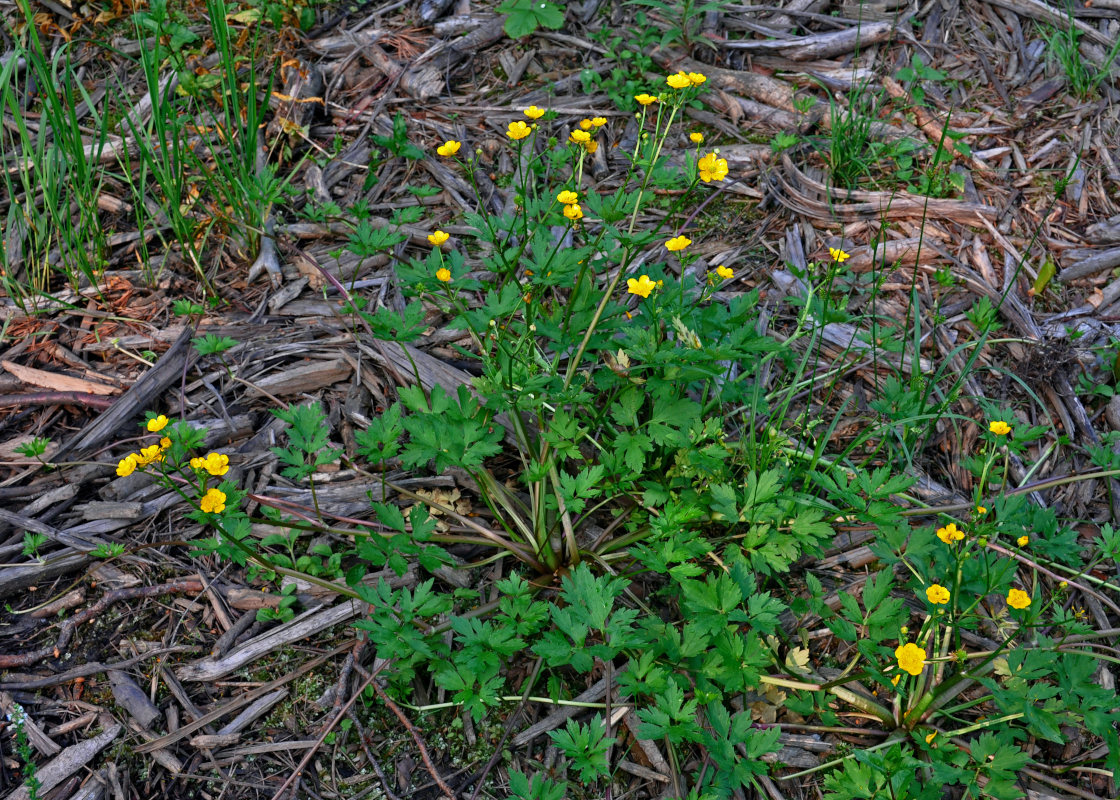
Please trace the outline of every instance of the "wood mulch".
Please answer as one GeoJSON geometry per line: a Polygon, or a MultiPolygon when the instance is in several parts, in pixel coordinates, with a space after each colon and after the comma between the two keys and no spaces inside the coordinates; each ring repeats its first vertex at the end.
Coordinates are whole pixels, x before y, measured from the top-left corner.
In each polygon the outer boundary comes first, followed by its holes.
{"type": "MultiPolygon", "coordinates": [[[[136,423],[150,410],[206,426],[206,447],[224,451],[251,504],[311,508],[310,488],[283,478],[271,451],[284,427],[269,411],[280,404],[319,402],[348,458],[355,455],[354,433],[390,404],[417,367],[423,384],[452,388],[472,378],[454,347],[461,337],[432,309],[429,332],[414,347],[375,341],[341,311],[340,281],[376,306],[403,306],[389,259],[340,252],[351,230],[345,219],[314,223],[298,216],[308,198],[372,210],[372,224],[405,234],[397,256],[420,254],[436,227],[462,237],[461,212],[476,210],[474,193],[461,174],[436,159],[371,158],[370,134],[390,135],[394,114],[405,115],[410,141],[427,151],[453,137],[482,152],[485,210],[500,213],[515,200],[495,177],[511,171],[504,125],[531,103],[557,110],[556,132],[596,113],[611,120],[590,171],[601,192],[618,185],[637,123],[593,87],[616,67],[601,31],[626,33],[636,9],[597,0],[568,5],[565,29],[510,41],[490,6],[424,0],[379,10],[366,3],[322,7],[315,30],[276,43],[286,65],[267,137],[287,143],[281,165],[299,192],[274,219],[275,243],[252,262],[227,249],[211,273],[225,303],[191,326],[169,312],[174,298],[197,297],[191,270],[171,251],[154,283],[136,267],[138,242],[113,181],[104,185],[105,224],[114,230],[108,268],[99,284],[77,291],[60,284],[33,314],[0,296],[0,710],[24,707],[46,798],[473,797],[484,776],[489,794],[502,797],[505,767],[556,759],[545,735],[577,710],[532,709],[477,729],[466,718],[455,744],[429,721],[417,721],[380,693],[374,660],[347,624],[362,613],[358,603],[301,582],[299,613],[290,623],[258,623],[258,609],[279,606],[279,593],[232,565],[189,555],[201,528],[184,518],[180,498],[143,475],[115,476],[115,461],[135,447],[136,423]],[[222,359],[198,356],[189,340],[207,332],[239,341],[222,359]],[[38,435],[52,439],[44,458],[65,466],[49,470],[14,449],[38,435]],[[25,531],[47,536],[37,561],[21,554],[25,531]],[[392,210],[422,205],[421,221],[394,225],[392,210]],[[124,554],[105,561],[91,551],[123,544],[124,554]],[[337,155],[322,164],[301,157],[312,149],[337,155]],[[421,199],[407,190],[423,184],[440,190],[421,199]]],[[[695,52],[653,48],[651,57],[662,71],[702,71],[711,79],[704,107],[687,113],[730,163],[730,181],[710,187],[702,210],[686,223],[704,267],[733,266],[737,275],[727,294],[763,289],[764,315],[779,334],[793,318],[788,301],[806,291],[797,273],[841,247],[856,280],[877,269],[879,318],[900,323],[917,312],[925,340],[917,369],[965,364],[958,346],[976,337],[968,312],[984,296],[1000,306],[1003,342],[986,346],[963,394],[998,402],[1036,392],[1036,421],[1062,429],[1073,444],[1029,477],[1038,480],[1091,467],[1083,449],[1120,427],[1120,404],[1085,395],[1079,377],[1108,375],[1120,330],[1120,67],[1088,102],[1070,96],[1059,68],[1047,59],[1039,24],[1069,25],[1067,10],[1038,0],[942,0],[915,5],[790,0],[782,6],[729,5],[705,16],[695,52]],[[890,77],[916,57],[948,78],[923,82],[927,106],[881,105],[874,134],[881,142],[910,138],[933,148],[947,125],[969,148],[949,150],[965,191],[953,199],[932,199],[892,187],[848,192],[829,188],[820,149],[833,123],[830,109],[863,81],[897,99],[908,91],[890,77]],[[803,143],[777,156],[768,142],[782,132],[799,132],[803,143]],[[1039,280],[1051,261],[1058,276],[1039,280]]],[[[822,328],[822,355],[847,369],[839,397],[800,399],[822,412],[854,399],[834,434],[840,447],[862,431],[858,409],[885,375],[852,325],[833,321],[822,328]]],[[[117,38],[110,56],[86,5],[45,2],[37,19],[53,46],[72,34],[93,94],[128,66],[120,57],[133,43],[117,38]]],[[[971,477],[958,458],[975,447],[969,429],[944,424],[924,447],[922,499],[967,504],[971,477]]],[[[623,718],[618,777],[631,797],[661,797],[677,778],[658,743],[638,741],[633,713],[623,718]]],[[[1086,522],[1083,533],[1120,516],[1120,483],[1084,480],[1034,498],[1086,522]]],[[[369,517],[370,480],[344,461],[318,477],[318,503],[344,526],[369,517]]],[[[814,569],[834,586],[852,586],[872,559],[866,531],[839,531],[834,547],[814,569]]],[[[1098,59],[1120,34],[1120,2],[1071,6],[1087,60],[1098,59]]],[[[779,760],[791,771],[821,763],[844,739],[786,730],[779,760]]],[[[1114,796],[1116,786],[1099,775],[1028,782],[1034,797],[1114,796]]],[[[0,754],[0,797],[25,798],[7,733],[0,754]]],[[[470,491],[453,476],[401,477],[419,488],[470,491]]],[[[1089,596],[1080,599],[1101,629],[1118,627],[1120,616],[1089,596]]],[[[773,798],[815,796],[811,783],[771,784],[773,798]]],[[[442,578],[477,588],[492,580],[480,570],[442,578]]],[[[601,700],[609,689],[604,678],[576,699],[601,700]]],[[[980,418],[981,407],[971,398],[956,410],[980,418]]],[[[663,73],[649,72],[647,87],[661,86],[663,73]]],[[[408,586],[420,578],[413,572],[391,581],[408,586]]]]}

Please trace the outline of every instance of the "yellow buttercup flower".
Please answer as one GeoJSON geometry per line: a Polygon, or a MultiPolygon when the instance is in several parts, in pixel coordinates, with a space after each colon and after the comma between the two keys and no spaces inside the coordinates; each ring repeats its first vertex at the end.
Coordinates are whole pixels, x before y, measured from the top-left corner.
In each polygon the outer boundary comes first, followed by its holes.
{"type": "Polygon", "coordinates": [[[585,150],[590,154],[594,154],[598,148],[598,142],[593,140],[589,142],[584,145],[585,150]]]}
{"type": "Polygon", "coordinates": [[[453,140],[449,140],[437,148],[437,154],[444,157],[450,157],[456,155],[459,151],[461,147],[461,142],[453,140]]]}
{"type": "Polygon", "coordinates": [[[665,242],[665,246],[669,251],[674,252],[680,251],[684,249],[693,242],[682,234],[665,242]]]}
{"type": "Polygon", "coordinates": [[[215,477],[225,475],[229,470],[229,459],[227,455],[216,453],[209,453],[204,460],[204,467],[209,474],[215,477]]]}
{"type": "Polygon", "coordinates": [[[142,448],[136,456],[137,466],[145,466],[156,461],[162,461],[164,457],[162,449],[157,443],[148,447],[142,448]]]}
{"type": "Polygon", "coordinates": [[[930,603],[937,605],[947,604],[950,599],[950,593],[946,588],[937,584],[933,584],[926,589],[926,596],[930,603]]]}
{"type": "Polygon", "coordinates": [[[733,278],[734,274],[733,270],[722,265],[719,265],[715,271],[719,277],[725,280],[729,280],[733,278]]]}
{"type": "Polygon", "coordinates": [[[899,668],[914,676],[920,675],[924,667],[926,656],[926,651],[922,648],[913,643],[908,643],[897,648],[895,654],[899,668]]]}
{"type": "Polygon", "coordinates": [[[646,275],[641,275],[639,279],[628,279],[627,283],[628,289],[628,293],[637,295],[647,299],[651,291],[658,285],[646,275]]]}
{"type": "Polygon", "coordinates": [[[699,132],[691,132],[689,135],[689,139],[694,143],[699,144],[704,141],[704,137],[703,133],[699,132]]]}
{"type": "Polygon", "coordinates": [[[901,675],[895,675],[891,680],[891,684],[896,687],[900,681],[901,677],[901,675]]]}
{"type": "Polygon", "coordinates": [[[166,416],[162,414],[154,418],[148,420],[146,426],[148,431],[153,433],[161,431],[169,424],[169,420],[166,416]]]}
{"type": "Polygon", "coordinates": [[[137,459],[135,454],[130,454],[119,461],[116,470],[116,474],[121,477],[126,477],[134,472],[138,465],[137,459]]]}
{"type": "Polygon", "coordinates": [[[524,115],[534,120],[538,119],[546,113],[545,109],[541,109],[534,105],[533,105],[523,110],[524,115]]]}
{"type": "Polygon", "coordinates": [[[592,127],[593,127],[593,123],[591,119],[585,119],[581,120],[579,124],[580,129],[587,131],[592,127]]]}
{"type": "Polygon", "coordinates": [[[437,230],[428,236],[427,237],[428,241],[434,246],[438,247],[444,243],[450,238],[448,233],[441,230],[437,230]]]}
{"type": "Polygon", "coordinates": [[[570,134],[569,141],[578,144],[585,144],[590,141],[591,137],[587,131],[583,130],[573,130],[570,134]]]}
{"type": "Polygon", "coordinates": [[[607,119],[602,117],[596,117],[591,120],[592,125],[597,128],[601,128],[607,124],[607,119]]]}
{"type": "Polygon", "coordinates": [[[927,744],[931,744],[936,736],[938,731],[933,731],[924,737],[927,744]]]}
{"type": "Polygon", "coordinates": [[[507,136],[512,140],[520,140],[528,136],[532,132],[532,128],[521,120],[509,123],[507,131],[507,136]]]}
{"type": "Polygon", "coordinates": [[[667,76],[667,82],[669,86],[675,89],[683,89],[693,85],[686,72],[680,71],[678,73],[667,76]]]}
{"type": "Polygon", "coordinates": [[[963,539],[965,535],[963,531],[959,530],[955,524],[951,522],[947,526],[937,529],[936,534],[940,540],[947,544],[963,539]]]}
{"type": "Polygon", "coordinates": [[[707,81],[707,77],[701,73],[693,72],[687,73],[687,77],[690,83],[695,86],[698,86],[707,81]]]}
{"type": "Polygon", "coordinates": [[[839,263],[842,263],[850,258],[850,254],[838,248],[829,247],[829,251],[832,258],[839,263]]]}
{"type": "Polygon", "coordinates": [[[446,283],[450,282],[452,278],[449,269],[445,268],[441,268],[436,271],[436,278],[440,281],[446,283]]]}
{"type": "Polygon", "coordinates": [[[1023,547],[1027,545],[1029,541],[1029,537],[1027,535],[1023,535],[1017,539],[1018,546],[1023,547]]]}
{"type": "Polygon", "coordinates": [[[987,508],[983,506],[979,505],[975,508],[978,515],[983,515],[987,513],[987,508]]]}
{"type": "Polygon", "coordinates": [[[171,444],[171,439],[167,437],[162,437],[159,443],[161,450],[166,450],[170,448],[171,444]]]}
{"type": "Polygon", "coordinates": [[[728,173],[728,165],[726,159],[720,159],[714,152],[709,154],[699,159],[697,164],[700,178],[705,182],[718,181],[722,181],[728,173]]]}
{"type": "Polygon", "coordinates": [[[989,431],[998,436],[1004,436],[1009,434],[1012,430],[1009,424],[1003,421],[997,421],[992,421],[989,426],[989,431]]]}
{"type": "Polygon", "coordinates": [[[190,458],[190,466],[194,469],[199,470],[205,468],[205,459],[200,457],[190,458]]]}
{"type": "Polygon", "coordinates": [[[226,494],[216,488],[210,488],[200,500],[200,508],[203,512],[219,514],[225,509],[226,494]]]}
{"type": "Polygon", "coordinates": [[[1009,590],[1007,597],[1007,604],[1011,607],[1020,610],[1024,609],[1030,606],[1032,601],[1031,597],[1023,590],[1013,588],[1009,590]]]}
{"type": "Polygon", "coordinates": [[[577,204],[573,203],[565,206],[563,212],[565,217],[573,221],[577,221],[583,217],[583,213],[580,206],[577,204]]]}
{"type": "Polygon", "coordinates": [[[559,203],[566,205],[572,204],[578,202],[578,193],[570,190],[564,190],[559,193],[556,198],[559,203]]]}
{"type": "Polygon", "coordinates": [[[643,93],[635,96],[635,100],[643,106],[647,106],[657,101],[658,97],[643,93]]]}

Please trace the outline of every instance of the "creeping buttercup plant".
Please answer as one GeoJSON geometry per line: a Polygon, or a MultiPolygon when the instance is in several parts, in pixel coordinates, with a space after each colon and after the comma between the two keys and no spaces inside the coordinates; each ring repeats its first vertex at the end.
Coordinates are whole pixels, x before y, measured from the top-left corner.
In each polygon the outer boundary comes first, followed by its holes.
{"type": "MultiPolygon", "coordinates": [[[[831,267],[806,271],[808,294],[783,344],[757,325],[758,292],[732,294],[735,265],[705,264],[691,232],[671,226],[708,186],[733,177],[717,151],[677,128],[681,108],[704,91],[704,75],[679,71],[658,94],[638,94],[640,134],[625,178],[612,193],[600,193],[586,175],[587,161],[606,140],[611,122],[600,116],[560,129],[536,106],[502,124],[515,166],[513,203],[505,213],[468,215],[465,235],[432,230],[427,256],[395,265],[409,302],[400,313],[351,300],[350,309],[377,338],[404,343],[421,336],[434,306],[463,331],[479,374],[470,387],[401,387],[399,399],[356,436],[357,468],[370,472],[380,491],[368,528],[333,528],[314,488],[318,470],[341,457],[316,406],[280,410],[288,443],[274,450],[288,478],[309,487],[315,508],[271,512],[261,521],[297,532],[350,536],[354,544],[331,554],[300,552],[298,537],[275,534],[257,544],[222,453],[201,454],[199,431],[154,415],[146,427],[153,441],[120,462],[118,474],[152,470],[192,502],[191,516],[218,531],[198,549],[254,565],[265,574],[300,575],[361,599],[369,610],[359,624],[388,666],[381,672],[399,701],[419,712],[455,707],[479,720],[526,702],[565,702],[605,674],[616,691],[551,736],[574,783],[592,787],[611,780],[625,741],[613,722],[620,703],[635,709],[635,736],[656,741],[686,780],[671,787],[678,798],[729,798],[781,765],[782,727],[848,736],[856,723],[878,742],[805,771],[774,774],[779,782],[821,773],[826,798],[941,797],[947,786],[967,797],[1019,798],[1039,742],[1063,743],[1071,731],[1105,746],[1104,769],[1120,768],[1115,694],[1100,688],[1097,669],[1113,660],[1104,634],[1095,634],[1064,601],[1070,588],[1103,598],[1116,587],[1091,575],[1074,531],[1010,484],[1011,459],[1030,460],[1028,444],[1046,431],[1021,425],[1009,409],[988,409],[976,452],[963,462],[976,480],[970,509],[901,508],[915,479],[900,469],[828,457],[792,437],[786,416],[811,367],[814,319],[829,310],[831,286],[849,254],[833,247],[831,267]],[[831,594],[810,568],[840,521],[873,527],[876,566],[861,583],[831,594]],[[488,603],[470,589],[448,590],[431,575],[449,562],[444,545],[478,544],[483,562],[505,561],[488,603]],[[396,467],[467,476],[486,512],[473,515],[392,481],[396,467]],[[638,224],[659,188],[679,189],[660,226],[638,224]],[[413,563],[427,575],[404,587],[368,578],[375,568],[404,574],[413,563]],[[434,683],[446,702],[417,706],[417,681],[434,683]],[[825,651],[812,631],[823,625],[840,647],[825,651]],[[793,569],[804,570],[800,595],[786,589],[793,569]]],[[[543,775],[510,774],[514,797],[563,797],[566,785],[543,775]]],[[[433,149],[475,183],[480,151],[453,139],[433,149]]],[[[881,405],[884,429],[927,414],[913,402],[881,405]]],[[[1106,528],[1099,550],[1120,555],[1120,536],[1106,528]]]]}

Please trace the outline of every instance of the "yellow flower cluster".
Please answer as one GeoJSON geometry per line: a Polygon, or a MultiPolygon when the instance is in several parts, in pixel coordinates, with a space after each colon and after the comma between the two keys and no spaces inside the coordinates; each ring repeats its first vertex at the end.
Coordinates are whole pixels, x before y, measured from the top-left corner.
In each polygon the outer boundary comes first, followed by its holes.
{"type": "Polygon", "coordinates": [[[583,217],[583,213],[578,201],[578,193],[570,190],[564,190],[559,192],[556,198],[558,202],[564,205],[563,213],[566,218],[572,221],[577,221],[583,217]]]}
{"type": "Polygon", "coordinates": [[[706,76],[700,73],[680,71],[667,77],[667,83],[671,88],[678,89],[684,89],[693,86],[699,86],[707,80],[706,76]]]}
{"type": "MultiPolygon", "coordinates": [[[[158,444],[154,444],[140,449],[138,453],[130,454],[118,462],[116,474],[121,477],[126,477],[132,474],[136,469],[145,467],[152,463],[164,460],[166,451],[172,443],[169,438],[163,437],[158,444]]],[[[160,425],[157,431],[164,426],[160,425]]]]}
{"type": "Polygon", "coordinates": [[[225,475],[229,470],[229,459],[227,455],[213,452],[202,458],[191,458],[190,463],[191,467],[197,470],[205,470],[209,475],[217,477],[225,475]]]}

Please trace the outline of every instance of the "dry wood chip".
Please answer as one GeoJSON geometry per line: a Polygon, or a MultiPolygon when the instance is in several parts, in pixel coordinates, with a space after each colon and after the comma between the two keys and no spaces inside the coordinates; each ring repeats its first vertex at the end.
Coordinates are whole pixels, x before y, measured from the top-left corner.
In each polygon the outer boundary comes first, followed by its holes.
{"type": "Polygon", "coordinates": [[[776,52],[793,61],[808,61],[850,53],[858,47],[865,47],[888,39],[895,33],[895,24],[893,19],[856,25],[846,29],[781,40],[759,40],[727,41],[720,43],[723,48],[767,52],[776,52]]]}
{"type": "Polygon", "coordinates": [[[142,728],[148,729],[163,717],[161,713],[150,700],[148,696],[127,673],[119,670],[109,670],[107,674],[110,682],[113,695],[118,705],[126,711],[139,723],[142,728]]]}
{"type": "Polygon", "coordinates": [[[198,749],[211,749],[238,744],[241,738],[240,733],[233,733],[229,734],[205,734],[193,737],[189,739],[189,744],[198,749]]]}
{"type": "Polygon", "coordinates": [[[115,394],[121,391],[118,387],[20,365],[3,359],[0,364],[10,373],[24,383],[45,388],[56,391],[79,392],[98,395],[108,395],[115,394]]]}
{"type": "Polygon", "coordinates": [[[120,520],[137,520],[144,517],[144,504],[139,502],[118,502],[93,501],[76,506],[75,510],[79,512],[86,521],[107,519],[120,520]]]}
{"type": "Polygon", "coordinates": [[[347,379],[353,373],[350,365],[342,358],[325,361],[319,361],[301,365],[255,380],[252,387],[249,391],[260,396],[266,393],[278,396],[289,396],[313,392],[347,379]]]}

